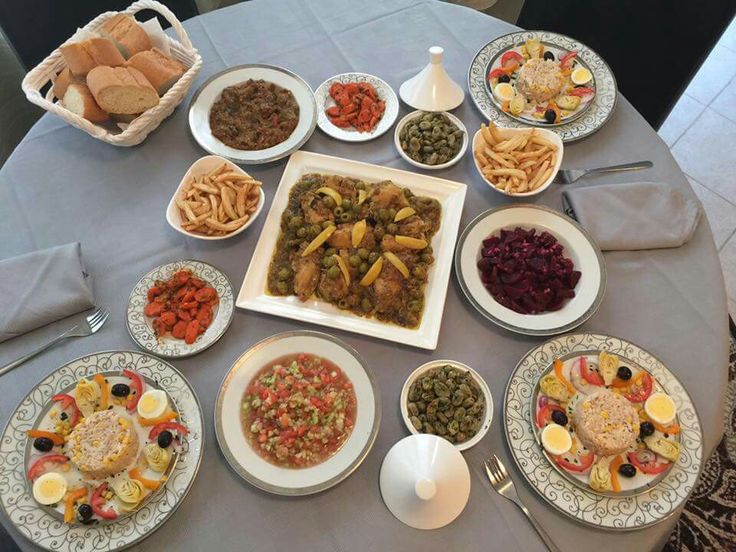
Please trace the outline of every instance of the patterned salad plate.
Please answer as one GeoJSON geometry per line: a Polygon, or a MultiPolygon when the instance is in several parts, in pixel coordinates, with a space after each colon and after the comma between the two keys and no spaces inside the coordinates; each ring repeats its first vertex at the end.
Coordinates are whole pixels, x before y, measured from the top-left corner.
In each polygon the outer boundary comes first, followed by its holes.
{"type": "Polygon", "coordinates": [[[127,329],[135,343],[146,351],[164,358],[184,358],[200,353],[218,341],[229,327],[234,313],[234,296],[231,284],[226,275],[213,266],[201,261],[193,260],[180,260],[157,267],[144,276],[136,285],[131,293],[126,314],[127,329]],[[151,318],[145,316],[143,311],[147,303],[147,291],[155,284],[156,280],[167,280],[176,272],[183,269],[190,269],[194,275],[203,280],[216,289],[219,299],[211,325],[191,345],[170,336],[157,337],[151,324],[151,318]]]}
{"type": "Polygon", "coordinates": [[[204,431],[201,407],[194,391],[181,373],[168,363],[145,353],[129,351],[110,351],[94,353],[74,360],[57,369],[36,385],[11,414],[0,441],[0,504],[6,515],[20,533],[35,544],[49,551],[89,552],[101,550],[117,550],[131,546],[145,538],[167,521],[185,498],[197,474],[202,459],[204,431]],[[182,450],[165,484],[134,512],[113,522],[87,525],[66,525],[55,510],[41,506],[34,500],[25,472],[31,441],[26,435],[46,414],[53,403],[50,397],[73,387],[82,377],[91,378],[94,374],[119,375],[124,368],[130,368],[166,392],[190,433],[182,443],[182,450]]]}
{"type": "Polygon", "coordinates": [[[547,31],[522,31],[504,35],[488,43],[477,52],[470,65],[468,76],[468,87],[474,103],[485,117],[503,127],[526,127],[536,124],[527,119],[516,118],[501,111],[489,87],[486,76],[491,68],[497,64],[497,59],[507,51],[520,46],[528,39],[539,38],[546,48],[554,52],[567,51],[576,51],[581,65],[591,71],[595,85],[596,95],[585,109],[558,125],[547,125],[541,121],[535,126],[543,126],[557,132],[564,142],[572,142],[586,137],[594,133],[608,121],[615,108],[617,97],[617,87],[613,73],[604,60],[595,52],[584,44],[568,36],[547,31]]]}
{"type": "Polygon", "coordinates": [[[399,107],[399,102],[395,92],[386,82],[379,78],[370,74],[355,72],[350,72],[337,75],[326,80],[319,86],[315,93],[317,109],[317,124],[323,132],[336,139],[348,142],[362,142],[372,140],[386,133],[393,125],[398,117],[399,107]],[[335,101],[329,94],[330,87],[337,82],[343,84],[351,82],[365,82],[373,85],[380,100],[385,100],[385,112],[374,129],[370,132],[360,132],[353,128],[341,128],[333,124],[326,115],[325,110],[335,105],[335,101]]]}
{"type": "Polygon", "coordinates": [[[507,443],[517,467],[528,482],[548,503],[564,514],[584,524],[609,530],[626,531],[653,525],[676,513],[692,491],[702,468],[703,458],[703,447],[701,426],[691,398],[678,380],[658,359],[642,348],[623,339],[599,334],[581,333],[560,336],[534,348],[523,357],[510,377],[504,396],[504,424],[507,443]],[[555,359],[592,352],[606,351],[617,355],[625,362],[649,372],[657,382],[675,401],[681,432],[680,436],[681,454],[676,463],[653,488],[632,496],[605,496],[573,483],[549,462],[535,435],[531,413],[532,404],[539,378],[546,373],[555,359]]]}

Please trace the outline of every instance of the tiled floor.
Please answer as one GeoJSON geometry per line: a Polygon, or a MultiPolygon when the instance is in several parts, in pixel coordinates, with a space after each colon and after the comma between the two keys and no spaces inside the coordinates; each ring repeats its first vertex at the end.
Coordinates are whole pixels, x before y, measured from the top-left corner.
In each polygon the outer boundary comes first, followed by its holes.
{"type": "Polygon", "coordinates": [[[719,250],[729,299],[729,311],[736,320],[736,20],[734,20],[692,81],[659,131],[660,136],[666,141],[680,166],[685,173],[704,206],[719,250]]]}

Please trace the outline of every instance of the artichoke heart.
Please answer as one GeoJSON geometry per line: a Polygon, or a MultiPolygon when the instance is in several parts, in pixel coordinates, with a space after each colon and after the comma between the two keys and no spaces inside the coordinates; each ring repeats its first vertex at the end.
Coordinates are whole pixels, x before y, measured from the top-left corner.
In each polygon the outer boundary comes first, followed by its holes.
{"type": "Polygon", "coordinates": [[[155,471],[160,472],[164,472],[168,467],[171,457],[167,449],[160,448],[157,443],[149,443],[144,449],[144,456],[149,467],[155,471]]]}
{"type": "Polygon", "coordinates": [[[611,458],[609,457],[602,457],[593,465],[591,469],[589,483],[591,488],[598,491],[609,491],[613,490],[612,478],[609,466],[611,458]]]}
{"type": "Polygon", "coordinates": [[[556,377],[554,373],[549,373],[540,380],[540,388],[543,393],[549,397],[560,402],[566,402],[569,398],[569,392],[566,385],[556,377]]]}
{"type": "Polygon", "coordinates": [[[611,385],[617,374],[620,363],[618,356],[609,353],[605,351],[600,351],[598,360],[599,366],[599,372],[603,378],[605,386],[611,385]]]}
{"type": "Polygon", "coordinates": [[[672,462],[676,462],[680,454],[680,443],[661,437],[650,436],[643,439],[646,445],[652,452],[653,452],[672,462]]]}
{"type": "Polygon", "coordinates": [[[101,390],[99,384],[96,382],[81,378],[77,384],[75,392],[75,396],[76,404],[83,416],[87,417],[94,413],[101,398],[101,390]]]}
{"type": "Polygon", "coordinates": [[[119,479],[113,483],[112,488],[124,508],[131,508],[138,504],[145,497],[146,491],[144,487],[139,481],[125,477],[119,479]]]}

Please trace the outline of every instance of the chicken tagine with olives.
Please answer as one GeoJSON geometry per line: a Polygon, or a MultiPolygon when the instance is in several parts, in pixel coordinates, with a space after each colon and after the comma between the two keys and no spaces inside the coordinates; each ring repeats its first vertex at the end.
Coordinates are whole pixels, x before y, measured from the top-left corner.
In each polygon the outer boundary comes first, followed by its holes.
{"type": "Polygon", "coordinates": [[[424,306],[424,290],[428,277],[428,271],[434,260],[431,240],[440,227],[441,207],[438,201],[430,197],[418,196],[390,181],[371,183],[335,175],[307,174],[291,188],[288,205],[281,218],[281,230],[269,268],[267,287],[270,294],[281,296],[295,295],[303,302],[314,296],[360,316],[372,317],[404,327],[416,327],[420,322],[424,306]]]}

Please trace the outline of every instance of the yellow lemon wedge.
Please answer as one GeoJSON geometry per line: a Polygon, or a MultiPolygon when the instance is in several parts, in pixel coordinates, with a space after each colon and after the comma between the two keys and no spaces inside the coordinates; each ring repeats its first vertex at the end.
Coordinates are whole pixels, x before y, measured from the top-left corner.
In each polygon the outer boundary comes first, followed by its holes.
{"type": "Polygon", "coordinates": [[[323,244],[332,234],[336,229],[335,225],[331,225],[326,228],[310,242],[301,255],[303,257],[307,256],[313,252],[323,244]]]}
{"type": "Polygon", "coordinates": [[[367,225],[365,218],[355,223],[352,230],[351,237],[352,244],[353,248],[358,248],[363,239],[366,233],[367,225]]]}
{"type": "Polygon", "coordinates": [[[415,214],[417,212],[411,207],[404,207],[397,212],[394,219],[394,222],[398,222],[407,218],[415,214]]]}
{"type": "Polygon", "coordinates": [[[365,201],[367,198],[367,192],[364,190],[359,190],[358,193],[358,200],[357,205],[362,205],[365,201]]]}
{"type": "Polygon", "coordinates": [[[584,67],[580,67],[571,72],[571,79],[574,84],[579,85],[583,85],[587,83],[592,79],[592,75],[590,71],[584,67]]]}
{"type": "Polygon", "coordinates": [[[350,274],[347,266],[344,260],[339,254],[335,254],[334,256],[336,260],[337,264],[341,271],[345,282],[346,286],[350,286],[350,274]]]}
{"type": "Polygon", "coordinates": [[[400,235],[396,235],[395,240],[398,244],[411,249],[420,250],[426,248],[428,244],[426,240],[407,236],[400,235]]]}
{"type": "Polygon", "coordinates": [[[400,258],[390,251],[385,251],[384,255],[389,262],[406,278],[410,277],[409,276],[409,270],[407,266],[402,262],[400,258]]]}
{"type": "Polygon", "coordinates": [[[373,264],[360,281],[360,285],[366,287],[371,285],[376,279],[380,275],[383,265],[383,258],[379,257],[373,264]]]}
{"type": "Polygon", "coordinates": [[[315,191],[322,194],[327,195],[332,198],[335,202],[338,207],[342,204],[342,197],[340,193],[333,189],[328,187],[320,187],[315,191]]]}

